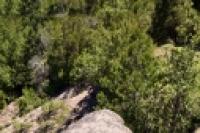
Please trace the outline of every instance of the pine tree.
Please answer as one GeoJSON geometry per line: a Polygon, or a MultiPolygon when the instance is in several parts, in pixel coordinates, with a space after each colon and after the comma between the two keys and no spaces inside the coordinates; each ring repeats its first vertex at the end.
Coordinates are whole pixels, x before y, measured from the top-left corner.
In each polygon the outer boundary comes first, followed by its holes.
{"type": "MultiPolygon", "coordinates": [[[[2,33],[0,37],[1,44],[0,47],[1,54],[0,58],[1,76],[0,81],[1,79],[0,89],[2,89],[8,92],[13,90],[15,87],[23,85],[28,79],[29,75],[28,77],[27,72],[28,70],[25,63],[26,62],[25,57],[26,43],[26,39],[28,30],[22,28],[20,19],[12,20],[9,18],[2,18],[1,16],[1,21],[0,25],[1,25],[0,33],[2,33]]],[[[21,90],[17,90],[15,91],[19,91],[21,90]]]]}
{"type": "Polygon", "coordinates": [[[188,128],[192,121],[192,116],[194,113],[194,109],[191,105],[190,96],[193,91],[197,86],[196,81],[196,77],[197,73],[193,70],[194,62],[194,53],[191,49],[184,48],[181,50],[177,50],[173,51],[167,62],[168,63],[164,65],[164,69],[160,72],[158,77],[156,81],[152,87],[151,86],[152,90],[146,91],[150,97],[145,100],[145,107],[148,111],[145,117],[146,124],[147,128],[151,129],[154,132],[187,132],[188,128]]]}
{"type": "Polygon", "coordinates": [[[192,35],[193,37],[196,33],[197,35],[198,29],[196,28],[199,24],[198,20],[198,16],[196,12],[192,7],[192,3],[193,4],[191,0],[173,0],[175,1],[167,0],[158,0],[157,3],[154,18],[153,20],[152,35],[155,40],[161,43],[165,42],[169,39],[171,39],[178,45],[192,44],[192,35]]]}

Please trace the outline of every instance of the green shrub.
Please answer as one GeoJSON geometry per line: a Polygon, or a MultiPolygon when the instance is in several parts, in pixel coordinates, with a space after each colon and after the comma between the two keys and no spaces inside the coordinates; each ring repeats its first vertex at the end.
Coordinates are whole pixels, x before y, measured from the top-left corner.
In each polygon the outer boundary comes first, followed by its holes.
{"type": "Polygon", "coordinates": [[[56,100],[52,100],[54,101],[51,101],[42,106],[43,113],[39,120],[37,121],[39,122],[41,126],[39,130],[45,132],[46,132],[50,130],[52,131],[50,132],[57,132],[51,129],[57,129],[57,128],[62,126],[67,118],[69,117],[69,110],[65,104],[64,105],[64,101],[56,100]]]}
{"type": "Polygon", "coordinates": [[[27,131],[31,126],[31,124],[27,123],[22,123],[18,121],[13,121],[13,123],[12,123],[15,129],[15,133],[22,133],[27,132],[27,131]]]}
{"type": "Polygon", "coordinates": [[[69,115],[69,111],[68,109],[64,103],[65,102],[58,100],[54,100],[56,101],[51,101],[47,103],[43,106],[42,105],[42,110],[44,111],[42,119],[42,121],[45,121],[51,119],[57,123],[58,124],[63,122],[65,118],[69,115]]]}
{"type": "MultiPolygon", "coordinates": [[[[151,69],[149,67],[149,72],[142,73],[129,69],[134,75],[124,75],[128,77],[118,81],[118,77],[113,72],[102,80],[102,84],[107,85],[101,89],[102,91],[98,96],[98,106],[109,108],[119,113],[124,119],[129,127],[131,127],[134,132],[148,132],[152,133],[157,132],[161,132],[165,133],[170,132],[177,133],[181,132],[184,133],[188,131],[189,127],[192,123],[192,118],[198,118],[198,113],[199,101],[197,92],[196,87],[196,81],[195,81],[197,72],[192,69],[194,64],[193,60],[194,54],[192,50],[186,49],[180,50],[173,50],[171,55],[168,60],[164,63],[154,72],[156,74],[149,73],[151,69]],[[144,78],[142,74],[147,74],[151,74],[149,78],[148,75],[144,78]],[[190,99],[192,95],[193,99],[190,99]]],[[[123,68],[122,74],[124,74],[125,68],[123,68]]],[[[123,76],[119,76],[119,80],[120,78],[123,76]]],[[[118,75],[122,73],[116,74],[118,75]]]]}
{"type": "Polygon", "coordinates": [[[37,95],[35,91],[32,89],[25,88],[24,90],[23,88],[23,95],[20,99],[19,97],[18,103],[17,101],[19,107],[20,113],[20,115],[22,115],[34,109],[35,108],[36,108],[41,105],[45,102],[45,99],[43,99],[37,95]]]}
{"type": "Polygon", "coordinates": [[[42,105],[42,110],[45,112],[54,112],[58,110],[59,109],[64,108],[64,104],[63,106],[64,103],[62,101],[56,100],[55,101],[51,101],[47,103],[43,106],[42,105]]]}

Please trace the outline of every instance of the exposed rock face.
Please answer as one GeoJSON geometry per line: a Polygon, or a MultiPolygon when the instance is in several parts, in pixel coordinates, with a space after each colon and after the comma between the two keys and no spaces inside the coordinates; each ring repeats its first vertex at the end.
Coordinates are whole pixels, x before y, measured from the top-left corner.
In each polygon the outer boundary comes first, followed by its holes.
{"type": "Polygon", "coordinates": [[[20,126],[21,127],[26,126],[25,133],[38,133],[36,132],[42,133],[46,133],[50,132],[48,128],[47,129],[45,128],[49,126],[50,123],[51,131],[52,132],[56,132],[56,130],[61,128],[60,126],[64,123],[57,123],[57,121],[54,122],[56,123],[52,123],[56,117],[60,118],[60,116],[64,117],[67,119],[73,119],[74,117],[72,114],[73,110],[78,110],[75,108],[80,108],[82,107],[78,104],[80,103],[86,98],[90,96],[90,94],[89,90],[85,90],[77,93],[78,94],[75,93],[76,87],[72,88],[70,88],[71,91],[65,91],[57,97],[49,101],[49,102],[62,103],[62,106],[67,107],[62,109],[68,109],[66,110],[60,110],[56,109],[56,111],[48,118],[44,118],[46,120],[43,120],[45,112],[42,108],[43,107],[47,104],[48,104],[48,102],[35,109],[22,116],[18,116],[19,112],[17,102],[14,102],[9,105],[1,112],[0,113],[0,133],[16,133],[17,131],[16,126],[20,126]],[[42,130],[46,129],[45,130],[45,131],[42,130]]]}
{"type": "Polygon", "coordinates": [[[72,124],[64,131],[61,132],[63,133],[132,133],[130,129],[127,128],[124,124],[124,122],[122,118],[117,114],[109,110],[99,110],[101,111],[96,111],[92,113],[88,114],[81,119],[77,122],[72,124]]]}
{"type": "Polygon", "coordinates": [[[199,128],[195,130],[194,133],[200,133],[200,128],[199,128]]]}

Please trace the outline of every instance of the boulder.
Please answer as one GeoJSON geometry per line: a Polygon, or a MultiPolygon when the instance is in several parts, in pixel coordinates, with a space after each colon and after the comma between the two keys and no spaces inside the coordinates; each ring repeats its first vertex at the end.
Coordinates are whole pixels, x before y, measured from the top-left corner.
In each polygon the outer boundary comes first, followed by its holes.
{"type": "Polygon", "coordinates": [[[132,133],[130,129],[125,126],[124,123],[123,119],[117,114],[109,110],[105,110],[107,109],[104,110],[96,111],[86,115],[78,121],[69,125],[69,127],[65,130],[60,133],[132,133]]]}

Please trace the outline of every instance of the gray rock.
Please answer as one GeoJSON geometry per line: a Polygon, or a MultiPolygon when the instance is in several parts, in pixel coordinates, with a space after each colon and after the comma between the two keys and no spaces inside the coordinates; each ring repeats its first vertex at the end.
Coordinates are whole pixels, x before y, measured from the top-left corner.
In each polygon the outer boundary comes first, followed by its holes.
{"type": "Polygon", "coordinates": [[[132,133],[130,129],[125,126],[124,123],[123,119],[117,114],[109,110],[99,110],[101,111],[96,111],[92,113],[88,114],[81,119],[75,123],[71,124],[65,131],[62,131],[62,133],[132,133]]]}

